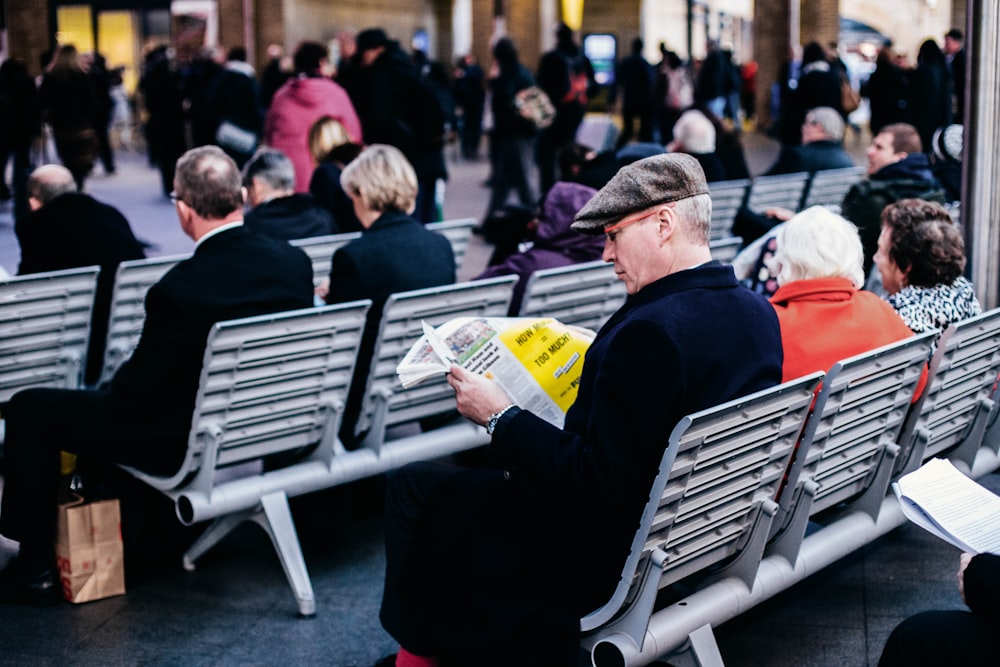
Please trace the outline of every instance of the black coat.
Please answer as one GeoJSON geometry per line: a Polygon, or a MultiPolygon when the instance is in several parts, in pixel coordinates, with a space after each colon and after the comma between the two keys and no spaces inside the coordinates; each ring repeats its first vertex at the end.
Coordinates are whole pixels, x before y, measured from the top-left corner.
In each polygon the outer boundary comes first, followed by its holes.
{"type": "Polygon", "coordinates": [[[343,189],[340,183],[340,179],[343,169],[339,164],[332,162],[323,162],[316,166],[309,184],[309,192],[317,203],[331,213],[332,217],[334,233],[343,233],[361,231],[362,227],[354,211],[353,202],[343,189]]]}
{"type": "Polygon", "coordinates": [[[216,322],[313,306],[313,273],[310,260],[302,250],[238,227],[203,240],[191,257],[179,263],[148,291],[145,301],[146,321],[138,344],[130,359],[121,366],[109,386],[109,418],[123,430],[151,436],[147,439],[136,440],[135,459],[130,463],[154,474],[174,474],[183,460],[209,330],[216,322]]]}
{"type": "Polygon", "coordinates": [[[245,215],[245,225],[254,232],[285,241],[333,234],[341,231],[335,226],[331,214],[316,202],[311,195],[298,193],[289,196],[274,198],[255,207],[245,215]]]}
{"type": "Polygon", "coordinates": [[[782,351],[777,317],[768,302],[738,285],[730,267],[713,263],[662,278],[639,291],[604,325],[586,354],[578,395],[561,430],[527,411],[509,412],[498,424],[489,450],[496,460],[492,470],[473,469],[453,476],[434,500],[432,513],[424,515],[404,575],[414,576],[403,583],[414,597],[411,610],[430,636],[426,639],[458,664],[497,665],[517,664],[574,665],[579,643],[579,618],[607,601],[617,582],[670,433],[683,416],[777,384],[781,379],[782,351]]]}
{"type": "MultiPolygon", "coordinates": [[[[228,122],[255,134],[259,137],[262,133],[263,119],[260,91],[260,87],[245,63],[228,65],[211,81],[206,92],[206,111],[212,123],[213,136],[221,123],[228,122]]],[[[222,147],[239,163],[245,162],[251,154],[238,153],[222,147]]]]}
{"type": "Polygon", "coordinates": [[[343,422],[342,436],[349,445],[352,440],[353,429],[361,403],[384,304],[387,298],[394,293],[455,283],[455,259],[450,242],[442,235],[426,229],[423,225],[404,213],[397,211],[389,211],[382,214],[360,237],[335,252],[332,259],[327,304],[342,303],[360,299],[372,299],[373,305],[369,312],[343,422]]]}
{"type": "Polygon", "coordinates": [[[870,128],[874,137],[884,126],[894,123],[902,122],[907,118],[907,104],[904,73],[897,65],[891,64],[878,65],[862,88],[862,94],[869,99],[871,113],[870,128]]]}
{"type": "Polygon", "coordinates": [[[934,130],[951,124],[951,95],[952,87],[951,76],[948,66],[943,62],[939,64],[925,63],[918,65],[910,80],[908,108],[911,122],[917,129],[920,135],[924,151],[930,153],[934,130]]]}
{"type": "Polygon", "coordinates": [[[106,340],[110,305],[116,270],[120,262],[145,258],[145,247],[134,235],[126,218],[114,207],[100,202],[85,194],[67,193],[56,198],[16,223],[15,229],[21,249],[21,258],[17,274],[22,275],[97,265],[101,268],[92,316],[85,377],[87,384],[95,382],[100,374],[106,340]]]}

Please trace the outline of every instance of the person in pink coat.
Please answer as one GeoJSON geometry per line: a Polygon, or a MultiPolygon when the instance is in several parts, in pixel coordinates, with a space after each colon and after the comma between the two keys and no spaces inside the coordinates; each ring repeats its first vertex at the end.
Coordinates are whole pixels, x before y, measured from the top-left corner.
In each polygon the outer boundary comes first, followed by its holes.
{"type": "Polygon", "coordinates": [[[289,80],[276,92],[265,119],[264,132],[264,141],[268,146],[280,150],[290,158],[295,168],[295,191],[302,193],[309,192],[309,183],[314,167],[308,144],[309,129],[315,121],[324,116],[329,116],[337,120],[344,126],[352,142],[362,144],[362,133],[360,121],[347,93],[341,86],[323,75],[323,70],[328,63],[328,49],[320,43],[307,41],[300,44],[294,55],[294,63],[297,76],[289,80]]]}

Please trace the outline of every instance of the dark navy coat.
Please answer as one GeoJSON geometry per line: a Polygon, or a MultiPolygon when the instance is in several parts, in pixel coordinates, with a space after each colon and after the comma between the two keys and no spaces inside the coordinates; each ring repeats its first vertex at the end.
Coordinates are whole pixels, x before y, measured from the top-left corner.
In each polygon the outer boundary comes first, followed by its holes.
{"type": "Polygon", "coordinates": [[[607,601],[617,582],[670,433],[683,416],[780,383],[783,357],[778,322],[772,307],[762,298],[739,285],[731,268],[714,262],[664,277],[639,291],[603,327],[586,355],[578,397],[567,414],[564,428],[560,430],[527,411],[510,410],[498,423],[490,449],[497,459],[494,471],[472,470],[450,478],[422,527],[435,538],[418,540],[419,552],[411,554],[413,581],[406,583],[421,608],[433,642],[447,655],[452,652],[471,664],[505,664],[505,655],[526,655],[517,644],[545,644],[538,664],[572,664],[578,642],[579,618],[607,601]]]}

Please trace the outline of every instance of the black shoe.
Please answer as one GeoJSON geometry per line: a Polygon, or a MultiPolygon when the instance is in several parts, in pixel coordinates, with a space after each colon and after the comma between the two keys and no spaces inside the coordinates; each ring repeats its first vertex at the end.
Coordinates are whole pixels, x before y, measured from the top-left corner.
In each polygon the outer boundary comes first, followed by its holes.
{"type": "Polygon", "coordinates": [[[49,568],[34,572],[26,571],[21,565],[18,559],[14,557],[0,573],[0,602],[26,605],[36,607],[45,607],[54,605],[63,599],[61,583],[55,568],[49,568]]]}

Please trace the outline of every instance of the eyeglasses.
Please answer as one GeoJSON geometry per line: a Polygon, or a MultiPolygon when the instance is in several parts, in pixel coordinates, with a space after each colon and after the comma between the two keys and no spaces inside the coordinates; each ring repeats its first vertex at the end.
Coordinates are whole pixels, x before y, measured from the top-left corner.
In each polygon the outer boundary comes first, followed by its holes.
{"type": "Polygon", "coordinates": [[[175,191],[171,191],[168,196],[172,204],[176,205],[178,201],[184,201],[175,191]]]}
{"type": "Polygon", "coordinates": [[[621,229],[627,226],[647,219],[658,212],[658,209],[650,210],[648,209],[631,215],[610,226],[606,227],[604,231],[607,241],[614,243],[617,239],[621,229]]]}

